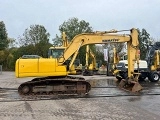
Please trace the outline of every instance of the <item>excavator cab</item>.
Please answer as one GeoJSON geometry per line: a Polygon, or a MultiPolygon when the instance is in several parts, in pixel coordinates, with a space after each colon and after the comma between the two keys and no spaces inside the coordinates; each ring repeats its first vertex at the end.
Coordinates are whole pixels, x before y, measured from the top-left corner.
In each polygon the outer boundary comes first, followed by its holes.
{"type": "MultiPolygon", "coordinates": [[[[64,59],[63,58],[64,50],[67,48],[62,46],[60,47],[50,47],[48,51],[48,58],[52,58],[63,59],[63,60],[61,61],[63,61],[66,59],[64,59]]],[[[82,72],[82,65],[80,64],[80,60],[79,59],[75,59],[74,63],[70,69],[69,73],[67,74],[73,74],[73,75],[77,74],[81,74],[82,72]]],[[[66,60],[65,65],[67,66],[67,70],[69,70],[69,62],[71,61],[72,57],[71,57],[67,60],[66,60]]]]}
{"type": "Polygon", "coordinates": [[[63,55],[64,49],[66,48],[62,47],[50,47],[48,53],[48,58],[58,58],[63,55]]]}

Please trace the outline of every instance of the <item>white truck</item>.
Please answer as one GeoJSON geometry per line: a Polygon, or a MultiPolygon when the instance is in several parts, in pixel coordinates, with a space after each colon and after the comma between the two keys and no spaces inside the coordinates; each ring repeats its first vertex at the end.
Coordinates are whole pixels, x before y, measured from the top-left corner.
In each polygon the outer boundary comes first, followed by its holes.
{"type": "MultiPolygon", "coordinates": [[[[136,62],[134,68],[135,72],[137,72],[141,73],[139,77],[139,80],[143,80],[146,79],[147,76],[148,78],[151,82],[158,82],[160,78],[160,42],[156,42],[153,46],[151,46],[147,54],[146,59],[147,60],[139,60],[139,64],[138,66],[136,62]]],[[[119,79],[124,79],[128,77],[128,61],[126,60],[120,60],[116,67],[116,68],[119,72],[117,73],[119,74],[115,76],[119,79]]]]}
{"type": "MultiPolygon", "coordinates": [[[[146,79],[147,76],[148,78],[151,82],[155,82],[159,81],[160,77],[160,76],[158,71],[151,71],[148,67],[147,61],[143,60],[139,60],[139,68],[136,62],[135,65],[134,69],[135,67],[135,72],[136,72],[140,71],[138,72],[141,73],[139,77],[139,80],[143,80],[146,79]]],[[[128,77],[128,70],[127,72],[128,68],[128,61],[126,60],[121,60],[117,65],[117,70],[121,70],[119,72],[119,77],[120,75],[122,79],[126,79],[124,78],[128,77]]],[[[117,75],[116,77],[118,77],[117,75]]]]}

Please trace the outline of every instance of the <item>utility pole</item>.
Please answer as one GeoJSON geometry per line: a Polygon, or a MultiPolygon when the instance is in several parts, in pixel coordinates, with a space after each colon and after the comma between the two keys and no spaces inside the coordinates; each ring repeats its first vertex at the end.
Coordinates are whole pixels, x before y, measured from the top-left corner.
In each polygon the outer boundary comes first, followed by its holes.
{"type": "MultiPolygon", "coordinates": [[[[107,76],[109,76],[109,63],[110,63],[110,54],[109,54],[109,51],[110,51],[110,46],[108,47],[108,60],[107,60],[107,76]]],[[[110,44],[109,44],[110,45],[110,44]]]]}
{"type": "Polygon", "coordinates": [[[107,76],[109,76],[109,63],[110,59],[109,50],[108,51],[108,55],[107,68],[107,76]]]}

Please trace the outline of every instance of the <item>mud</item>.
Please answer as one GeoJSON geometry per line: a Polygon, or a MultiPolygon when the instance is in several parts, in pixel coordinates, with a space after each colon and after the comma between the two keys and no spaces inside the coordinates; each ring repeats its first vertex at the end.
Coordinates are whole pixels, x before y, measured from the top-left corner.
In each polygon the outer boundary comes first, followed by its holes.
{"type": "Polygon", "coordinates": [[[92,98],[94,97],[82,98],[72,98],[58,99],[60,98],[49,100],[45,100],[27,101],[18,94],[17,89],[20,84],[27,81],[33,78],[15,78],[14,72],[3,72],[0,76],[0,88],[8,88],[6,89],[0,89],[0,119],[5,120],[11,119],[14,120],[20,119],[21,120],[41,120],[45,119],[50,120],[56,119],[67,120],[100,120],[98,119],[105,120],[139,120],[137,119],[144,120],[160,120],[160,94],[160,83],[151,83],[148,81],[142,82],[141,85],[145,88],[139,93],[131,93],[123,90],[116,87],[114,81],[115,77],[108,77],[104,75],[89,76],[85,76],[85,79],[92,82],[92,89],[89,93],[90,96],[99,95],[99,96],[116,95],[113,97],[100,97],[92,98]],[[23,100],[21,101],[15,101],[17,100],[23,100]],[[132,96],[133,95],[139,95],[137,96],[132,96]],[[131,96],[126,96],[130,94],[131,96]],[[6,102],[11,101],[13,102],[6,102]]]}

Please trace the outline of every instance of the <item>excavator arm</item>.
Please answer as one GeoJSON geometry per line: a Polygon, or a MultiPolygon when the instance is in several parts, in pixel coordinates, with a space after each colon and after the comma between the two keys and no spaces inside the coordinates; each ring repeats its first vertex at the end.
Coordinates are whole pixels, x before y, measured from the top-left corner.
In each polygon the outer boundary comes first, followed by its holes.
{"type": "Polygon", "coordinates": [[[119,61],[119,57],[117,52],[115,47],[114,49],[113,47],[113,65],[111,69],[111,70],[114,76],[115,75],[120,71],[116,69],[116,67],[119,61]]]}
{"type": "Polygon", "coordinates": [[[89,45],[87,45],[86,48],[86,61],[85,68],[83,72],[83,76],[91,76],[98,71],[96,68],[96,58],[94,54],[90,48],[89,49],[89,45]],[[91,56],[91,60],[92,60],[90,64],[89,63],[89,59],[91,56]]]}
{"type": "Polygon", "coordinates": [[[67,59],[78,51],[80,47],[85,46],[83,45],[96,44],[103,44],[114,43],[127,42],[128,64],[128,77],[131,77],[133,75],[134,71],[134,64],[136,60],[136,54],[137,48],[139,44],[138,39],[138,34],[137,30],[133,28],[133,29],[130,30],[130,34],[116,34],[122,31],[107,31],[99,32],[89,33],[85,33],[75,36],[68,46],[67,47],[64,52],[63,57],[61,57],[58,61],[61,66],[67,59]]]}
{"type": "Polygon", "coordinates": [[[91,57],[92,61],[90,65],[89,64],[89,69],[92,70],[96,69],[96,57],[92,51],[93,50],[89,49],[89,54],[91,57]]]}

